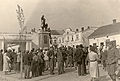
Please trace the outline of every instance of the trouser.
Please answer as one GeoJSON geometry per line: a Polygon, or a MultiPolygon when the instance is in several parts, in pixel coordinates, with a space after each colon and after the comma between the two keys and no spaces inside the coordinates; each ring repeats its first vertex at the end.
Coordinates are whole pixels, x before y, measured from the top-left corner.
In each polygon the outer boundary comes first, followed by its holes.
{"type": "Polygon", "coordinates": [[[54,68],[54,59],[50,59],[50,74],[53,74],[54,68]]]}
{"type": "Polygon", "coordinates": [[[39,63],[38,68],[38,75],[41,76],[42,74],[42,65],[43,64],[39,63]]]}
{"type": "Polygon", "coordinates": [[[61,63],[62,62],[58,61],[58,74],[62,74],[62,70],[61,63]]]}
{"type": "MultiPolygon", "coordinates": [[[[41,69],[39,65],[38,66],[38,62],[34,62],[36,61],[32,62],[32,68],[31,69],[32,73],[32,77],[36,77],[41,74],[39,73],[40,71],[39,70],[41,69]]],[[[42,71],[41,70],[41,72],[42,72],[42,71]]]]}
{"type": "Polygon", "coordinates": [[[71,68],[73,63],[72,62],[72,57],[70,56],[68,56],[67,59],[67,63],[66,67],[70,66],[71,68]]]}
{"type": "Polygon", "coordinates": [[[24,65],[25,77],[26,78],[30,78],[30,66],[28,65],[24,65]]]}
{"type": "Polygon", "coordinates": [[[54,62],[54,67],[56,67],[56,65],[57,59],[55,57],[54,62]]]}
{"type": "Polygon", "coordinates": [[[77,71],[77,62],[74,62],[74,66],[77,71]]]}
{"type": "Polygon", "coordinates": [[[85,59],[82,59],[81,71],[81,73],[82,75],[86,74],[86,68],[85,59]]]}
{"type": "Polygon", "coordinates": [[[49,66],[49,61],[47,59],[45,62],[45,70],[48,70],[49,66]]]}
{"type": "Polygon", "coordinates": [[[116,76],[115,71],[117,70],[116,63],[112,63],[114,64],[108,64],[107,67],[108,73],[112,80],[115,81],[116,81],[116,76]]]}
{"type": "Polygon", "coordinates": [[[17,72],[20,72],[20,62],[17,62],[17,72]]]}
{"type": "Polygon", "coordinates": [[[58,61],[58,74],[60,74],[64,73],[64,62],[62,61],[58,61]]]}
{"type": "Polygon", "coordinates": [[[17,62],[15,62],[14,61],[13,66],[14,71],[17,71],[17,62]]]}
{"type": "Polygon", "coordinates": [[[78,74],[80,77],[81,73],[81,64],[78,64],[78,74]]]}

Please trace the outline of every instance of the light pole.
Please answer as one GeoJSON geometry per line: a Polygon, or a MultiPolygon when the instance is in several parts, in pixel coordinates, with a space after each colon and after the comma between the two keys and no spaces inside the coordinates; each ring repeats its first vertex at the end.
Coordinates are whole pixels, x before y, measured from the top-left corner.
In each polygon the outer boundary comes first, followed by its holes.
{"type": "MultiPolygon", "coordinates": [[[[24,25],[25,18],[24,15],[23,10],[18,4],[17,7],[19,9],[16,10],[17,14],[17,18],[19,22],[20,28],[19,34],[20,38],[19,37],[20,41],[20,49],[22,45],[23,40],[22,42],[23,32],[25,28],[24,25]]],[[[20,68],[21,75],[21,79],[23,75],[23,60],[22,62],[23,58],[22,51],[21,52],[21,68],[20,66],[21,70],[20,68]]]]}

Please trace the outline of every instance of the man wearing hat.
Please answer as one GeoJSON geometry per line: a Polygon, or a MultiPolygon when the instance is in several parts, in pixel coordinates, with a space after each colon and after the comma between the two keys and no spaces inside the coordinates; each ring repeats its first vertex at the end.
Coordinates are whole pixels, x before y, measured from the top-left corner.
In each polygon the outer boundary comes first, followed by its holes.
{"type": "Polygon", "coordinates": [[[82,67],[81,69],[82,65],[82,60],[83,52],[83,48],[82,50],[83,46],[82,45],[78,45],[76,49],[75,56],[76,54],[75,58],[78,66],[78,74],[79,76],[82,75],[82,70],[81,72],[82,67]]]}
{"type": "Polygon", "coordinates": [[[112,81],[116,81],[116,77],[115,73],[116,69],[116,64],[119,57],[119,52],[113,44],[112,40],[108,45],[108,51],[107,55],[108,53],[107,58],[107,69],[108,73],[112,80],[112,81]]]}

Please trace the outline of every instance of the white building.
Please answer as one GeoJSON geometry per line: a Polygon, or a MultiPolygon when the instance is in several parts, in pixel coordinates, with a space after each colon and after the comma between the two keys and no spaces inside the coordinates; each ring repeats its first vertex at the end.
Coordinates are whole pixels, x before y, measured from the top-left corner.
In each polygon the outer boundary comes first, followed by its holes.
{"type": "Polygon", "coordinates": [[[85,30],[82,26],[81,30],[80,32],[77,28],[76,31],[74,31],[70,28],[66,29],[64,34],[63,35],[58,37],[58,43],[59,45],[58,46],[64,45],[65,46],[73,46],[74,44],[74,46],[82,44],[85,46],[88,46],[89,44],[88,37],[92,32],[93,34],[94,29],[89,27],[86,29],[85,30]]]}
{"type": "Polygon", "coordinates": [[[100,43],[104,43],[105,46],[106,44],[106,42],[109,41],[115,41],[115,44],[120,46],[120,22],[118,23],[116,23],[116,20],[113,20],[113,24],[111,24],[100,27],[92,33],[89,37],[90,46],[91,45],[95,44],[94,43],[99,46],[100,46],[100,43]]]}
{"type": "Polygon", "coordinates": [[[62,36],[64,34],[64,30],[51,30],[51,36],[52,38],[51,42],[51,46],[58,46],[59,42],[57,41],[59,36],[62,36]]]}

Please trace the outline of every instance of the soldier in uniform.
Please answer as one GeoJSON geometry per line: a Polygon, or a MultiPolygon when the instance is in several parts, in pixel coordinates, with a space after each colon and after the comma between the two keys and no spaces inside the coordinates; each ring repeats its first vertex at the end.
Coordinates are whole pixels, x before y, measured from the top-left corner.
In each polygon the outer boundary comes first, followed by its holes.
{"type": "Polygon", "coordinates": [[[53,75],[54,73],[54,52],[53,47],[50,47],[50,50],[48,52],[49,61],[50,65],[50,74],[53,75]]]}
{"type": "Polygon", "coordinates": [[[116,69],[116,65],[117,61],[120,56],[119,55],[119,51],[115,48],[117,47],[113,44],[112,40],[108,45],[108,51],[107,55],[108,53],[107,58],[107,69],[108,73],[112,80],[112,81],[116,81],[116,74],[115,73],[116,69]]]}

